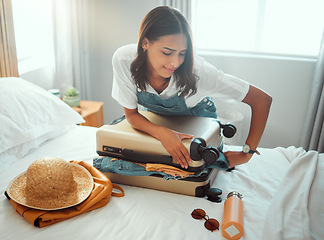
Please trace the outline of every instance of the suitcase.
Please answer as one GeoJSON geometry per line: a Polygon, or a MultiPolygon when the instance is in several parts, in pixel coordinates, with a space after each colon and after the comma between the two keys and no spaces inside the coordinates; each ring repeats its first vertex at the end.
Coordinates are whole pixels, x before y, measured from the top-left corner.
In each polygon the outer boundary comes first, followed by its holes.
{"type": "MultiPolygon", "coordinates": [[[[188,150],[193,161],[186,170],[192,172],[199,172],[205,169],[210,164],[217,163],[221,168],[228,169],[228,164],[222,153],[223,145],[223,134],[228,137],[232,137],[236,130],[234,126],[229,124],[224,125],[215,119],[195,116],[166,116],[147,111],[141,111],[142,115],[155,124],[161,125],[178,132],[194,135],[193,139],[185,139],[182,141],[184,145],[188,150]]],[[[160,141],[145,133],[134,129],[123,116],[111,124],[102,126],[97,132],[97,152],[99,156],[108,156],[139,163],[160,163],[181,168],[172,158],[164,148],[160,141]]],[[[157,174],[149,176],[128,176],[111,173],[105,173],[113,182],[147,188],[193,196],[201,197],[208,196],[209,200],[219,201],[220,189],[210,189],[210,185],[212,184],[216,177],[218,169],[207,168],[201,176],[197,177],[189,177],[179,180],[171,180],[165,181],[161,175],[157,174]]]]}

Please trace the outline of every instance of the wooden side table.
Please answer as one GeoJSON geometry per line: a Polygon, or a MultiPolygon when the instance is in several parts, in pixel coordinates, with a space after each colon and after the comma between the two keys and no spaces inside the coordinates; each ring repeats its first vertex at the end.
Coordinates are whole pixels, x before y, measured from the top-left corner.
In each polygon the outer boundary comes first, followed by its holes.
{"type": "Polygon", "coordinates": [[[86,122],[81,124],[81,125],[85,126],[100,127],[104,125],[103,112],[103,102],[89,101],[80,101],[80,107],[77,107],[73,108],[75,111],[79,112],[86,122]]]}

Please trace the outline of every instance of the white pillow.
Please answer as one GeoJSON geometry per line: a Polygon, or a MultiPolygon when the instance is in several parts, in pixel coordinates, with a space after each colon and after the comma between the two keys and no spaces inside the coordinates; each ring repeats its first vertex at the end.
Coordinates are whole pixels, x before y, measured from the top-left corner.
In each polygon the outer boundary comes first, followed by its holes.
{"type": "Polygon", "coordinates": [[[55,132],[60,132],[63,128],[85,122],[81,116],[61,100],[47,91],[27,81],[20,78],[0,78],[0,154],[8,150],[12,153],[12,148],[17,149],[23,149],[23,153],[27,153],[36,145],[30,143],[36,141],[38,145],[47,140],[55,136],[55,132]]]}
{"type": "Polygon", "coordinates": [[[17,160],[22,158],[26,155],[35,150],[41,145],[45,142],[49,140],[62,135],[70,130],[76,126],[68,126],[56,131],[52,131],[45,134],[35,139],[16,146],[9,149],[1,153],[0,154],[0,174],[2,173],[1,172],[7,169],[7,167],[17,160]]]}

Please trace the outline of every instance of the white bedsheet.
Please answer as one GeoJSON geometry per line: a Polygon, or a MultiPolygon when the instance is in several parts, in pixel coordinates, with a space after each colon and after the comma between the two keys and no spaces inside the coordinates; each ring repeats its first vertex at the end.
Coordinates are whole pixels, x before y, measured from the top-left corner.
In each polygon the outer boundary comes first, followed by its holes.
{"type": "Polygon", "coordinates": [[[278,150],[283,153],[291,163],[290,168],[277,189],[275,195],[271,201],[265,223],[264,235],[263,239],[267,240],[278,239],[276,240],[284,239],[299,240],[324,239],[324,208],[323,204],[324,190],[324,155],[314,151],[305,152],[302,148],[296,149],[291,147],[287,149],[282,148],[278,150]]]}
{"type": "MultiPolygon", "coordinates": [[[[47,156],[53,156],[60,157],[66,160],[81,160],[91,163],[96,154],[95,128],[79,126],[65,134],[44,144],[35,151],[18,160],[5,171],[0,174],[0,239],[29,239],[33,240],[44,239],[124,239],[220,239],[224,239],[220,231],[211,232],[205,229],[203,220],[194,220],[190,214],[194,208],[203,208],[209,216],[218,220],[221,225],[223,210],[223,202],[227,194],[235,189],[244,195],[244,223],[245,233],[242,239],[255,240],[262,239],[265,220],[269,216],[268,209],[277,190],[282,184],[281,182],[290,166],[289,158],[278,149],[260,149],[261,156],[253,156],[249,163],[239,166],[232,172],[219,171],[213,186],[223,189],[222,203],[214,203],[205,199],[122,185],[125,191],[125,196],[121,198],[111,198],[108,204],[104,207],[62,222],[40,229],[33,226],[15,212],[3,194],[11,180],[20,173],[26,170],[31,163],[40,157],[47,156]]],[[[291,149],[292,155],[295,150],[291,149]]]]}

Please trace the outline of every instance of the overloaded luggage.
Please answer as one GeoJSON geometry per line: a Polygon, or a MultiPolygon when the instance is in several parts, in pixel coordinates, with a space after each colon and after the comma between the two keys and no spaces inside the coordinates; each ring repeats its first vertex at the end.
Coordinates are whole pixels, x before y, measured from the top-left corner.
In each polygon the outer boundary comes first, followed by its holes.
{"type": "Polygon", "coordinates": [[[154,171],[150,174],[139,176],[135,174],[121,174],[117,171],[106,171],[99,166],[98,162],[100,159],[94,159],[94,166],[103,171],[113,182],[165,191],[193,196],[202,197],[207,196],[209,200],[216,201],[220,201],[219,195],[222,190],[209,188],[215,179],[219,169],[228,170],[229,165],[222,152],[223,148],[223,136],[231,137],[235,134],[236,130],[234,126],[230,124],[223,125],[218,120],[211,118],[192,116],[170,116],[162,115],[147,111],[141,111],[141,114],[154,123],[182,133],[190,134],[194,136],[192,139],[186,139],[182,140],[183,144],[189,151],[192,161],[187,169],[182,169],[180,165],[176,163],[162,145],[160,141],[145,133],[137,130],[132,127],[124,117],[116,120],[111,124],[102,126],[97,132],[97,154],[103,158],[108,157],[109,161],[117,159],[142,166],[161,165],[161,164],[167,168],[190,172],[187,177],[179,179],[171,179],[166,181],[162,174],[154,171]]]}

